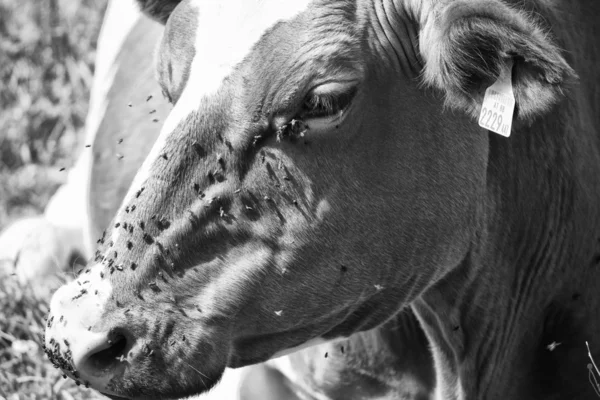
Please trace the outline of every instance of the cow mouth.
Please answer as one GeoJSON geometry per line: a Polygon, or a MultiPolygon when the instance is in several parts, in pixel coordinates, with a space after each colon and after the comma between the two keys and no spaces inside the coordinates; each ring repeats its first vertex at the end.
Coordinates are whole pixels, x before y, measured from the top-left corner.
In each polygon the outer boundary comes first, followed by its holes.
{"type": "Polygon", "coordinates": [[[128,350],[131,346],[125,336],[120,334],[115,335],[106,348],[100,350],[90,355],[86,362],[88,366],[87,370],[95,371],[100,374],[115,370],[121,362],[121,360],[125,358],[128,350]]]}

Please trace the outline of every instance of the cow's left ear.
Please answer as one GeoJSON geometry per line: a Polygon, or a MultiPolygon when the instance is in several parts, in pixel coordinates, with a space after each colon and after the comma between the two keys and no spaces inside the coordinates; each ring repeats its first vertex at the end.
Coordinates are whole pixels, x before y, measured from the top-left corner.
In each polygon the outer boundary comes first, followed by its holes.
{"type": "Polygon", "coordinates": [[[421,27],[419,43],[420,51],[425,63],[423,77],[426,84],[436,87],[445,92],[447,106],[464,110],[476,117],[479,113],[486,89],[497,80],[501,73],[506,72],[513,60],[512,81],[516,102],[516,118],[528,119],[546,111],[559,100],[568,83],[577,77],[547,32],[541,29],[528,15],[507,6],[499,0],[454,0],[431,12],[429,17],[421,27]]]}

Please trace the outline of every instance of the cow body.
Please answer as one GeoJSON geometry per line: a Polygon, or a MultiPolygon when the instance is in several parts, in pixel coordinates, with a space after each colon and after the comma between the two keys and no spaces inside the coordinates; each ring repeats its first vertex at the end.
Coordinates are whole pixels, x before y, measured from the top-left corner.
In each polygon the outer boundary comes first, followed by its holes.
{"type": "MultiPolygon", "coordinates": [[[[437,399],[591,398],[594,389],[587,384],[586,339],[594,349],[600,326],[595,314],[600,299],[596,294],[600,187],[596,177],[600,166],[596,84],[597,36],[589,17],[599,11],[594,2],[531,2],[508,7],[505,2],[351,1],[263,4],[271,9],[235,8],[207,1],[180,3],[153,1],[141,4],[160,21],[168,21],[158,53],[159,81],[174,106],[128,191],[109,197],[124,198],[106,232],[99,237],[100,248],[78,283],[60,289],[52,301],[52,316],[67,315],[70,331],[57,324],[47,330],[51,359],[72,375],[113,396],[137,398],[186,395],[207,390],[218,381],[225,367],[241,367],[268,360],[304,345],[351,336],[360,361],[367,359],[369,346],[360,347],[362,332],[384,336],[402,310],[412,306],[433,347],[437,399]],[[472,116],[478,114],[484,90],[508,69],[518,105],[510,139],[502,138],[479,128],[472,116]],[[68,339],[70,348],[54,345],[68,339]]],[[[308,374],[292,384],[297,390],[341,397],[353,368],[332,387],[308,374]]],[[[311,364],[325,345],[286,359],[297,370],[319,371],[311,364]]],[[[415,398],[435,381],[422,374],[424,387],[409,394],[415,398]]],[[[402,340],[378,341],[379,349],[391,348],[402,340]]],[[[376,362],[365,361],[368,370],[382,377],[376,362]]],[[[427,345],[411,360],[428,360],[427,345]]],[[[401,371],[385,377],[387,383],[402,375],[401,371]]],[[[367,393],[381,393],[377,383],[367,393]]]]}

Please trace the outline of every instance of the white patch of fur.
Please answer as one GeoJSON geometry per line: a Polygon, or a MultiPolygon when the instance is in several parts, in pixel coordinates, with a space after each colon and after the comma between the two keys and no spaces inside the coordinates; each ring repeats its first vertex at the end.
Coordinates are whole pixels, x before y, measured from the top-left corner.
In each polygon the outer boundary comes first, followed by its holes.
{"type": "MultiPolygon", "coordinates": [[[[111,0],[106,11],[98,41],[94,78],[92,86],[89,109],[86,120],[85,144],[91,144],[94,140],[108,107],[108,93],[113,84],[118,65],[116,64],[118,55],[128,35],[142,15],[134,0],[111,0]]],[[[88,198],[90,191],[92,159],[92,149],[84,149],[68,180],[73,179],[77,185],[81,185],[85,192],[84,233],[84,241],[87,255],[93,254],[95,240],[92,236],[92,225],[90,219],[90,202],[88,198]]]]}
{"type": "Polygon", "coordinates": [[[198,23],[196,28],[195,55],[190,68],[190,75],[180,98],[163,125],[158,138],[137,174],[123,203],[125,205],[148,178],[150,169],[155,160],[161,155],[169,136],[181,121],[199,108],[201,99],[216,93],[223,81],[232,71],[249,53],[264,33],[278,22],[289,19],[303,11],[311,0],[196,0],[192,3],[198,13],[198,23]]]}
{"type": "Polygon", "coordinates": [[[230,74],[233,68],[249,54],[252,48],[268,29],[272,28],[277,22],[293,18],[297,14],[305,10],[310,1],[304,0],[234,0],[230,1],[210,0],[196,0],[193,4],[198,8],[198,29],[196,33],[196,54],[192,63],[192,73],[196,75],[197,90],[206,95],[216,92],[220,86],[223,79],[230,74]]]}
{"type": "Polygon", "coordinates": [[[74,243],[69,242],[70,236],[68,231],[56,226],[43,217],[29,217],[17,221],[0,233],[0,274],[7,276],[14,273],[16,279],[24,285],[30,285],[37,295],[44,299],[61,284],[57,273],[68,263],[71,247],[74,243]]]}
{"type": "MultiPolygon", "coordinates": [[[[53,321],[50,327],[46,329],[46,345],[52,348],[49,341],[52,339],[61,344],[61,349],[65,349],[65,339],[69,344],[69,348],[72,353],[73,362],[77,369],[81,366],[88,357],[102,347],[108,347],[106,332],[95,332],[93,328],[100,321],[106,307],[106,303],[112,294],[112,285],[107,277],[102,278],[100,274],[103,269],[102,264],[92,267],[90,273],[81,274],[76,280],[62,286],[52,297],[50,308],[53,321]],[[86,293],[81,295],[83,289],[86,293]]],[[[85,371],[80,371],[81,379],[88,381],[93,387],[104,387],[108,382],[110,376],[99,378],[85,375],[85,371]]]]}

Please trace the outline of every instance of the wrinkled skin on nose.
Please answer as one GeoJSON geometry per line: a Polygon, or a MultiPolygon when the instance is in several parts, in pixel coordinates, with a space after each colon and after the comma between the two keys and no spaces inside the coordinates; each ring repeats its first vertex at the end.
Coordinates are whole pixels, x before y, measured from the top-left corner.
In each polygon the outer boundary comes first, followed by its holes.
{"type": "MultiPolygon", "coordinates": [[[[178,397],[205,391],[216,383],[226,367],[239,367],[262,361],[318,339],[334,339],[379,326],[422,293],[423,289],[465,258],[471,239],[479,191],[484,187],[487,140],[467,118],[442,112],[442,99],[424,95],[412,76],[402,75],[383,62],[371,62],[371,50],[344,9],[327,12],[338,17],[326,25],[339,27],[336,38],[309,12],[272,29],[214,93],[201,97],[189,113],[183,112],[194,92],[193,70],[184,91],[173,96],[177,102],[166,126],[141,170],[115,219],[101,238],[94,260],[77,280],[58,291],[53,299],[46,338],[50,359],[72,376],[109,395],[132,398],[178,397]],[[352,105],[337,123],[317,125],[302,110],[309,89],[329,80],[345,85],[352,81],[352,105]],[[287,46],[278,46],[284,37],[287,46]]],[[[179,65],[172,70],[186,70],[191,65],[179,65]]],[[[169,63],[185,62],[167,58],[169,63]]]]}

